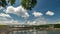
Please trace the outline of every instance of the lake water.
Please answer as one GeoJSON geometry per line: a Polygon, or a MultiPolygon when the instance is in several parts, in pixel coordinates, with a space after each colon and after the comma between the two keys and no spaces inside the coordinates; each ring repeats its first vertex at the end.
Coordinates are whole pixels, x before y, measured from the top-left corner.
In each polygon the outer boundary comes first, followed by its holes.
{"type": "Polygon", "coordinates": [[[35,30],[37,31],[26,30],[22,30],[24,31],[15,31],[8,33],[11,34],[60,34],[60,30],[56,30],[46,31],[41,31],[35,30]]]}

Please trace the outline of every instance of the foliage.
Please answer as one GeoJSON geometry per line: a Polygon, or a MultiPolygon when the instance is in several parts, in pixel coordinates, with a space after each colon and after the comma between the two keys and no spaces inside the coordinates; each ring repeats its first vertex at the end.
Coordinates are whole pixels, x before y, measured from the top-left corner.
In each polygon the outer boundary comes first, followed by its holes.
{"type": "Polygon", "coordinates": [[[55,23],[54,28],[60,28],[60,24],[56,24],[55,23]]]}
{"type": "Polygon", "coordinates": [[[9,0],[9,1],[11,5],[15,4],[15,1],[17,0],[9,0]]]}
{"type": "Polygon", "coordinates": [[[12,5],[15,4],[15,2],[16,0],[8,0],[8,1],[5,0],[0,0],[0,6],[5,7],[6,5],[8,5],[9,2],[12,5]],[[8,2],[8,3],[7,2],[8,2]]]}
{"type": "Polygon", "coordinates": [[[3,7],[7,5],[6,0],[0,0],[0,6],[4,6],[3,7]]]}
{"type": "Polygon", "coordinates": [[[31,10],[36,4],[38,2],[35,0],[22,0],[21,3],[24,8],[27,9],[31,10]]]}
{"type": "Polygon", "coordinates": [[[0,29],[4,28],[8,28],[10,26],[6,25],[0,25],[0,29]]]}

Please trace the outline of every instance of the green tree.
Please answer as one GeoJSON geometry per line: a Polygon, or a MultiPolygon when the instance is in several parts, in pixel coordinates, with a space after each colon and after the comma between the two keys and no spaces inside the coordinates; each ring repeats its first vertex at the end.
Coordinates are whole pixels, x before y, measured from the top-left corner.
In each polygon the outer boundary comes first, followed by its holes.
{"type": "Polygon", "coordinates": [[[9,1],[11,5],[15,4],[15,1],[17,0],[9,0],[9,1]]]}
{"type": "Polygon", "coordinates": [[[8,5],[9,2],[12,5],[15,4],[15,2],[16,0],[8,0],[8,1],[5,0],[0,0],[0,6],[5,7],[6,5],[8,5]],[[8,3],[7,2],[8,2],[8,3]]]}
{"type": "Polygon", "coordinates": [[[4,6],[3,7],[7,5],[6,0],[0,0],[0,6],[4,6]]]}
{"type": "Polygon", "coordinates": [[[26,9],[32,10],[33,7],[34,9],[35,4],[36,6],[37,0],[21,0],[21,2],[22,6],[26,9]]]}

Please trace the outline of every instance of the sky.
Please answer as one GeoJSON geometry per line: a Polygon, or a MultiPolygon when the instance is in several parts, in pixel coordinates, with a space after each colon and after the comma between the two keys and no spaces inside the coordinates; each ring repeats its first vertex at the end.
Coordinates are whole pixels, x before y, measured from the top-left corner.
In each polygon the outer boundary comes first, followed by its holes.
{"type": "Polygon", "coordinates": [[[0,5],[0,23],[3,24],[19,24],[19,23],[23,24],[27,24],[31,25],[35,24],[36,25],[47,24],[51,24],[60,23],[60,0],[37,0],[37,3],[34,8],[31,9],[33,10],[28,10],[24,9],[24,8],[21,4],[21,0],[16,0],[15,4],[13,6],[9,4],[9,5],[5,7],[1,7],[0,5]]]}

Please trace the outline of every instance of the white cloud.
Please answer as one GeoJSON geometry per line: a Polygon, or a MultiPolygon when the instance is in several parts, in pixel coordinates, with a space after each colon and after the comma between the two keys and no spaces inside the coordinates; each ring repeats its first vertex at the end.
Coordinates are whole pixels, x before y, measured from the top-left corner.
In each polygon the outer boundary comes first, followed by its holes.
{"type": "Polygon", "coordinates": [[[16,20],[8,20],[4,21],[0,21],[0,25],[14,25],[21,24],[16,20]]]}
{"type": "Polygon", "coordinates": [[[0,10],[3,9],[2,5],[1,7],[0,5],[0,10]]]}
{"type": "Polygon", "coordinates": [[[17,20],[14,20],[14,19],[7,17],[9,18],[5,17],[0,17],[0,25],[14,25],[15,24],[16,25],[21,23],[17,20]]]}
{"type": "Polygon", "coordinates": [[[8,14],[1,13],[0,16],[0,25],[6,25],[10,24],[8,25],[15,24],[19,24],[19,21],[17,20],[12,19],[12,17],[8,14]]]}
{"type": "Polygon", "coordinates": [[[41,18],[38,18],[33,21],[27,21],[27,24],[30,25],[41,25],[49,23],[47,22],[49,21],[44,18],[40,17],[41,18]]]}
{"type": "Polygon", "coordinates": [[[51,11],[49,11],[45,13],[47,14],[45,15],[48,15],[53,16],[55,13],[51,11]]]}
{"type": "Polygon", "coordinates": [[[12,17],[8,14],[0,13],[0,17],[10,17],[10,18],[12,17]]]}
{"type": "Polygon", "coordinates": [[[27,12],[27,10],[26,10],[21,6],[16,7],[16,8],[12,6],[7,7],[7,10],[4,12],[7,13],[9,13],[7,14],[12,13],[22,17],[29,17],[29,14],[27,12]]]}
{"type": "Polygon", "coordinates": [[[56,22],[56,24],[60,24],[60,22],[56,22]]]}
{"type": "Polygon", "coordinates": [[[44,15],[40,12],[33,12],[33,15],[36,17],[44,15]]]}

